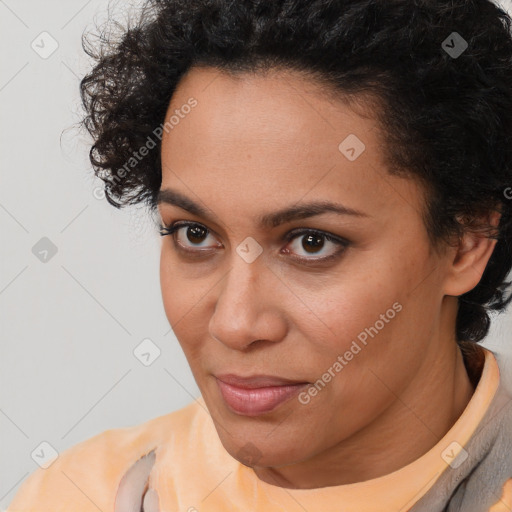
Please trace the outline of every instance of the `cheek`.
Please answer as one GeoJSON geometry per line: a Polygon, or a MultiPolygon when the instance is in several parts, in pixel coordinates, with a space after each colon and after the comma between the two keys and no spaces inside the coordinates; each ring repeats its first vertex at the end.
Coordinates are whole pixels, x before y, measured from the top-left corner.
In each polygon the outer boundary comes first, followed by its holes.
{"type": "Polygon", "coordinates": [[[176,262],[170,256],[168,250],[162,249],[160,264],[160,282],[162,298],[165,313],[171,327],[187,358],[193,358],[201,346],[201,342],[205,338],[204,334],[207,327],[208,315],[200,309],[205,303],[205,288],[199,281],[195,281],[185,276],[181,270],[177,268],[176,262]]]}
{"type": "Polygon", "coordinates": [[[168,250],[162,248],[160,263],[160,282],[163,305],[168,320],[175,334],[181,342],[181,337],[178,335],[187,331],[183,328],[187,323],[188,316],[193,315],[193,309],[199,299],[195,297],[193,287],[183,276],[170,256],[168,250]]]}
{"type": "MultiPolygon", "coordinates": [[[[357,411],[355,417],[344,422],[354,421],[353,427],[357,428],[357,422],[364,418],[370,421],[374,414],[390,402],[389,389],[381,384],[380,378],[387,382],[394,383],[408,378],[408,365],[397,360],[397,353],[401,352],[403,340],[407,339],[408,325],[407,310],[399,291],[389,284],[375,281],[345,282],[340,291],[328,293],[328,300],[319,300],[315,313],[322,321],[308,321],[304,317],[299,320],[303,337],[309,341],[309,351],[306,355],[310,375],[316,374],[318,395],[310,401],[320,407],[329,408],[331,403],[342,404],[349,410],[357,411]]],[[[334,414],[332,421],[339,426],[334,414]]]]}
{"type": "Polygon", "coordinates": [[[163,303],[166,315],[171,325],[175,324],[180,315],[178,310],[180,307],[178,298],[181,292],[179,284],[179,280],[176,279],[176,274],[172,267],[168,252],[164,247],[162,247],[160,259],[160,284],[163,303]]]}
{"type": "Polygon", "coordinates": [[[316,296],[309,295],[308,306],[309,314],[297,316],[296,321],[301,328],[306,339],[315,340],[319,349],[323,351],[340,353],[348,349],[352,341],[359,338],[362,342],[368,335],[367,330],[376,324],[379,329],[383,334],[399,315],[397,311],[400,307],[400,298],[399,287],[392,280],[384,282],[376,279],[366,272],[366,275],[353,275],[331,281],[328,286],[323,286],[316,296]]]}
{"type": "MultiPolygon", "coordinates": [[[[421,281],[421,272],[407,268],[407,264],[391,269],[382,262],[381,267],[374,267],[373,277],[364,279],[352,278],[341,285],[342,291],[327,293],[329,300],[324,300],[318,314],[329,328],[324,327],[324,336],[310,328],[306,335],[311,340],[315,340],[315,350],[321,363],[315,365],[329,381],[330,377],[325,372],[330,369],[336,375],[330,386],[331,400],[348,403],[362,414],[373,414],[372,410],[389,401],[389,392],[383,381],[392,389],[401,389],[414,374],[421,360],[424,347],[429,341],[436,302],[435,291],[437,287],[434,276],[423,283],[426,289],[417,289],[411,294],[410,283],[416,275],[416,280],[421,281]]],[[[427,266],[421,270],[427,272],[427,266]]]]}

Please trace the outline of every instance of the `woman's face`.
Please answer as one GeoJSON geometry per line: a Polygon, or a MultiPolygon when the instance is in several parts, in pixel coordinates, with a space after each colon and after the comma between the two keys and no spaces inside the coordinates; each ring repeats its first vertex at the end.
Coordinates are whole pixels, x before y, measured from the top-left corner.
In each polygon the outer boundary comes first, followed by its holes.
{"type": "Polygon", "coordinates": [[[258,466],[278,466],[316,457],[368,430],[409,396],[413,398],[415,382],[425,382],[429,366],[452,338],[453,303],[444,301],[446,267],[431,249],[420,213],[424,200],[417,182],[390,176],[386,171],[376,122],[358,116],[342,103],[327,100],[321,90],[292,71],[265,76],[244,75],[235,79],[215,69],[193,69],[181,82],[172,99],[166,118],[173,126],[162,140],[162,191],[172,191],[162,195],[159,210],[164,225],[180,221],[191,224],[162,239],[161,286],[166,315],[185,354],[223,444],[233,457],[245,462],[248,451],[258,466]],[[236,386],[221,385],[216,377],[228,374],[241,377],[270,376],[283,380],[258,380],[236,386]],[[205,212],[176,206],[178,195],[205,212]],[[339,211],[318,206],[318,202],[336,204],[339,211]],[[308,384],[283,387],[284,380],[308,384]]]}

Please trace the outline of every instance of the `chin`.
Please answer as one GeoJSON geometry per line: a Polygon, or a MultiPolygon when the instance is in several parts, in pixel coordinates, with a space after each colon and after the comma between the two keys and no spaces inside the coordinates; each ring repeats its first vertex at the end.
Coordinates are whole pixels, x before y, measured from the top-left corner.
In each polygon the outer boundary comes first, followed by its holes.
{"type": "Polygon", "coordinates": [[[286,465],[294,463],[308,456],[299,450],[304,447],[299,442],[286,436],[282,437],[276,437],[272,440],[267,438],[256,435],[251,436],[249,433],[235,432],[232,431],[233,437],[229,437],[227,434],[219,436],[221,442],[225,449],[230,455],[241,463],[249,467],[259,466],[260,467],[270,467],[286,465]]]}

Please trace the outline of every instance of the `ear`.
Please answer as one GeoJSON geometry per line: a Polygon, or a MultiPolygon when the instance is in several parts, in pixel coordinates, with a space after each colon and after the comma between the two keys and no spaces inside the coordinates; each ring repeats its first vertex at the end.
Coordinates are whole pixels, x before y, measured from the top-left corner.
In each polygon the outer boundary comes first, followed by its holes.
{"type": "MultiPolygon", "coordinates": [[[[497,240],[490,238],[485,233],[472,231],[468,229],[457,246],[453,251],[449,251],[450,257],[447,279],[445,281],[445,295],[459,296],[473,289],[479,283],[496,244],[497,240]]],[[[478,221],[487,220],[494,228],[498,226],[501,215],[499,211],[494,211],[488,215],[486,219],[479,218],[478,221]]]]}

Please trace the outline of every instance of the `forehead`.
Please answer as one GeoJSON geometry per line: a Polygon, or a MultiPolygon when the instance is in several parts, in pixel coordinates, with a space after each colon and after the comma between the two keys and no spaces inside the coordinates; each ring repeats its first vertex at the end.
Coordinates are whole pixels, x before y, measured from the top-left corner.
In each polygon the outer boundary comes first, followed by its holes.
{"type": "MultiPolygon", "coordinates": [[[[362,137],[365,132],[376,130],[376,121],[371,117],[364,118],[357,114],[340,97],[336,98],[331,88],[306,77],[297,71],[278,69],[261,74],[255,73],[243,73],[235,75],[213,68],[192,68],[180,82],[169,104],[167,119],[181,109],[192,95],[199,104],[193,110],[191,118],[199,118],[202,123],[207,117],[209,121],[193,128],[200,128],[203,143],[207,143],[211,138],[230,140],[236,139],[238,145],[255,146],[264,142],[273,146],[293,145],[299,150],[305,143],[308,148],[319,143],[325,148],[337,149],[337,141],[347,130],[362,137]]],[[[171,132],[178,132],[178,125],[171,132]]]]}
{"type": "Polygon", "coordinates": [[[162,188],[169,186],[207,202],[215,191],[217,204],[224,198],[249,206],[265,204],[270,209],[294,202],[321,198],[341,202],[347,207],[366,211],[371,215],[381,211],[381,217],[413,209],[418,215],[422,199],[421,190],[416,181],[390,176],[384,164],[382,137],[374,117],[363,117],[345,102],[326,93],[326,88],[294,71],[278,70],[263,75],[246,73],[234,76],[214,68],[192,68],[180,83],[171,100],[165,120],[179,117],[179,122],[164,134],[162,142],[162,188]],[[197,103],[193,109],[182,109],[192,97],[197,103]]]}

